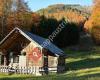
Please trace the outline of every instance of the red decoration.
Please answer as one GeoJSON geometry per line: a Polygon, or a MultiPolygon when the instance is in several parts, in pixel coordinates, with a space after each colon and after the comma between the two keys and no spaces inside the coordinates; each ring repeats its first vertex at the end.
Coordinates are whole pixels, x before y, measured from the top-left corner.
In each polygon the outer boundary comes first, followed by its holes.
{"type": "Polygon", "coordinates": [[[41,49],[38,47],[36,47],[36,49],[35,47],[29,55],[29,60],[30,60],[36,63],[36,62],[40,61],[39,60],[42,56],[41,49]]]}

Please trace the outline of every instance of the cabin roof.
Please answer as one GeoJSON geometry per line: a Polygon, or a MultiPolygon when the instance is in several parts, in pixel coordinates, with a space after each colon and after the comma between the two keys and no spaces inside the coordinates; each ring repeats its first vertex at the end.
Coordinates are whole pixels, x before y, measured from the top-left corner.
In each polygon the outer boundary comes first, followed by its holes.
{"type": "Polygon", "coordinates": [[[45,40],[46,42],[46,39],[37,35],[31,33],[27,31],[24,31],[16,27],[17,28],[15,28],[3,39],[0,43],[0,47],[5,41],[6,40],[7,40],[9,36],[10,38],[10,36],[14,31],[18,30],[20,34],[27,38],[29,40],[33,42],[35,41],[37,43],[42,47],[47,49],[57,56],[60,56],[58,55],[63,56],[64,54],[64,52],[59,48],[52,43],[50,41],[50,44],[45,46],[46,47],[42,46],[42,45],[45,40]]]}

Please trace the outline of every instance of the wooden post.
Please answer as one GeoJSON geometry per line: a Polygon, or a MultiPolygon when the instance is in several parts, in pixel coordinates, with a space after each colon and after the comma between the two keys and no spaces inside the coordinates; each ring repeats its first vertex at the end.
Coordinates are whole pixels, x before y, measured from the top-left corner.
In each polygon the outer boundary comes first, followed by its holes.
{"type": "Polygon", "coordinates": [[[43,49],[43,51],[44,57],[43,55],[44,59],[44,65],[43,63],[44,72],[47,76],[48,74],[48,50],[47,49],[43,49]]]}
{"type": "Polygon", "coordinates": [[[1,56],[2,52],[0,52],[0,65],[2,64],[1,60],[2,62],[2,54],[1,56]]]}
{"type": "Polygon", "coordinates": [[[35,68],[36,70],[35,75],[37,76],[41,76],[43,74],[40,74],[39,70],[39,66],[36,66],[35,68]]]}
{"type": "Polygon", "coordinates": [[[0,52],[0,65],[2,65],[2,59],[3,57],[2,52],[0,52]]]}
{"type": "Polygon", "coordinates": [[[4,55],[4,66],[8,65],[7,64],[7,57],[8,56],[4,55]]]}
{"type": "Polygon", "coordinates": [[[11,61],[10,63],[13,63],[13,52],[12,53],[11,51],[9,56],[11,61]]]}

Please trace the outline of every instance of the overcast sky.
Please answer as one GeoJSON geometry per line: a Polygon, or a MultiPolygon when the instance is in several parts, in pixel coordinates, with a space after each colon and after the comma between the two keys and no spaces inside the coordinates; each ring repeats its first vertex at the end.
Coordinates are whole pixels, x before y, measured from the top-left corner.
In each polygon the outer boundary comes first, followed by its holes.
{"type": "Polygon", "coordinates": [[[36,11],[42,8],[44,8],[50,5],[55,4],[77,4],[84,5],[89,6],[87,5],[92,5],[92,2],[94,1],[90,0],[24,0],[28,2],[29,7],[32,11],[36,11]]]}

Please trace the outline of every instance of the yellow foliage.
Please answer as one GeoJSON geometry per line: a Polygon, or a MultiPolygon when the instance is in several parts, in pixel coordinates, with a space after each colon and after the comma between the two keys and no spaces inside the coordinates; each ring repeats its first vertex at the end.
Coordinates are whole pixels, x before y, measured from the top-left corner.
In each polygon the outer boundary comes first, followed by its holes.
{"type": "Polygon", "coordinates": [[[100,26],[100,0],[94,0],[94,5],[92,14],[90,18],[85,24],[85,28],[89,31],[91,29],[93,28],[91,27],[100,26]]]}

